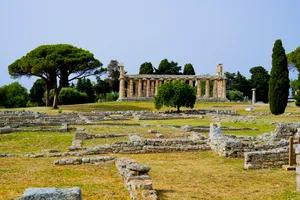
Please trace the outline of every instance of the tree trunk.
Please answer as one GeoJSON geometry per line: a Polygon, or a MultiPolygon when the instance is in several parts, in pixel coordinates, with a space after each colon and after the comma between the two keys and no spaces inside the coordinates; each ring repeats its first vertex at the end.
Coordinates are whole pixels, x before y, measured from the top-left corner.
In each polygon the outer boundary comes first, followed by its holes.
{"type": "Polygon", "coordinates": [[[177,107],[177,111],[179,114],[180,110],[180,107],[178,105],[177,107]]]}
{"type": "Polygon", "coordinates": [[[57,86],[57,82],[55,79],[54,88],[54,94],[53,107],[54,109],[58,109],[58,102],[59,98],[58,100],[59,92],[60,92],[62,87],[63,81],[64,80],[60,79],[58,88],[57,86]]]}
{"type": "Polygon", "coordinates": [[[46,103],[45,101],[47,107],[48,105],[49,107],[50,101],[50,88],[47,84],[46,87],[46,95],[45,99],[46,103]]]}

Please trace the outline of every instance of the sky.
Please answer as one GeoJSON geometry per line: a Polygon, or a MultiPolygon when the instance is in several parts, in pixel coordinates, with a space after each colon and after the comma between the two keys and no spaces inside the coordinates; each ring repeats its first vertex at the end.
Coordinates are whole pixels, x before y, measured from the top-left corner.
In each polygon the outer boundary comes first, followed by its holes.
{"type": "MultiPolygon", "coordinates": [[[[137,74],[141,64],[147,61],[157,67],[162,59],[166,58],[170,61],[176,61],[181,67],[188,63],[192,63],[197,74],[215,74],[217,63],[223,63],[223,71],[234,72],[240,71],[242,75],[250,78],[250,68],[257,66],[262,66],[270,72],[272,60],[272,49],[276,39],[281,39],[287,54],[300,46],[300,29],[299,24],[300,14],[299,10],[300,0],[253,0],[249,1],[239,0],[121,0],[53,0],[49,1],[33,0],[0,0],[0,86],[18,81],[29,90],[36,78],[12,79],[8,73],[8,65],[40,45],[45,44],[55,44],[62,43],[71,44],[90,51],[102,62],[105,67],[109,64],[110,60],[114,59],[124,63],[125,69],[129,74],[137,74]]],[[[296,71],[292,77],[297,77],[296,71]]]]}

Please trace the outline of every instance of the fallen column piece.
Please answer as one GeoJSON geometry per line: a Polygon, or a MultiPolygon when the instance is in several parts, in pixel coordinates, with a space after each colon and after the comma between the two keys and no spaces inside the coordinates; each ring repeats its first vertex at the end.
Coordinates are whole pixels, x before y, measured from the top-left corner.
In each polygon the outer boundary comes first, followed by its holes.
{"type": "Polygon", "coordinates": [[[42,200],[46,199],[57,200],[82,200],[81,190],[79,187],[75,187],[73,188],[68,189],[54,188],[30,188],[26,189],[23,195],[19,198],[15,199],[16,200],[42,200]]]}

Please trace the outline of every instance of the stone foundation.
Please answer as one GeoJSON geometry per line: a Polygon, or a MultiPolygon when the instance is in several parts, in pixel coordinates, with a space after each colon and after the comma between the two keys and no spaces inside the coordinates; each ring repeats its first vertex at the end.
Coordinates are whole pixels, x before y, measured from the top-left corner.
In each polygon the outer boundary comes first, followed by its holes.
{"type": "Polygon", "coordinates": [[[101,157],[96,157],[84,158],[80,157],[74,158],[66,158],[54,161],[54,165],[75,165],[86,164],[103,165],[111,165],[115,163],[115,156],[105,156],[101,157]]]}
{"type": "Polygon", "coordinates": [[[176,139],[152,139],[144,138],[137,136],[130,136],[131,141],[124,141],[116,142],[110,145],[108,144],[86,149],[83,153],[85,155],[99,154],[116,153],[126,153],[130,154],[135,153],[166,153],[170,152],[191,151],[208,150],[210,148],[206,140],[200,140],[184,139],[180,138],[176,139]]]}
{"type": "Polygon", "coordinates": [[[120,174],[124,181],[125,187],[129,190],[130,196],[131,199],[136,200],[157,200],[158,198],[155,190],[153,190],[152,183],[152,181],[148,173],[150,171],[151,167],[147,165],[139,165],[135,160],[127,158],[119,158],[116,163],[116,166],[120,174]]]}

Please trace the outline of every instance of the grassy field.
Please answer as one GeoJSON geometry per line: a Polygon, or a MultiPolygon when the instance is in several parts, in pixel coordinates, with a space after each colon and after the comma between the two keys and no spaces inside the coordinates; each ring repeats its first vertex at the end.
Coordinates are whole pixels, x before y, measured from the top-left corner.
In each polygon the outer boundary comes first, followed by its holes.
{"type": "MultiPolygon", "coordinates": [[[[150,172],[153,182],[154,189],[157,190],[160,199],[180,200],[185,199],[189,200],[198,199],[237,199],[275,199],[281,200],[300,199],[300,195],[296,191],[295,172],[287,172],[280,169],[254,170],[249,171],[243,169],[243,159],[232,159],[220,157],[211,151],[200,152],[155,154],[143,154],[115,155],[121,157],[129,157],[135,159],[141,164],[149,164],[152,168],[150,172]]],[[[84,199],[129,199],[129,193],[123,185],[123,181],[114,166],[94,166],[90,165],[72,166],[53,166],[54,158],[0,158],[0,200],[19,197],[27,187],[61,187],[65,188],[77,186],[81,187],[84,199]]],[[[73,132],[66,133],[48,132],[17,132],[19,133],[0,134],[0,152],[23,154],[28,153],[40,153],[42,149],[58,149],[64,152],[72,144],[73,132]]],[[[84,126],[90,133],[95,134],[113,133],[118,134],[136,134],[146,137],[155,137],[146,131],[150,129],[154,129],[164,134],[166,138],[187,136],[185,132],[179,130],[155,126],[159,124],[168,125],[204,125],[208,126],[212,122],[217,121],[213,118],[205,115],[204,119],[141,120],[143,121],[131,120],[125,122],[147,124],[151,126],[118,126],[114,125],[84,126]]],[[[223,126],[258,128],[258,130],[236,131],[224,131],[225,134],[246,135],[256,135],[274,130],[275,125],[270,122],[298,121],[298,117],[290,117],[266,115],[268,116],[256,116],[255,123],[222,121],[223,126]]],[[[112,102],[108,103],[101,103],[78,105],[60,106],[61,112],[89,112],[93,110],[155,110],[152,103],[146,102],[133,103],[129,102],[112,102]]],[[[250,114],[243,110],[251,104],[235,103],[196,103],[195,109],[227,109],[236,110],[243,115],[250,114]]],[[[88,140],[83,142],[83,146],[90,147],[122,140],[127,141],[128,137],[88,140]]],[[[57,114],[58,110],[42,107],[23,109],[45,112],[49,114],[57,114]]],[[[255,113],[268,111],[268,105],[255,105],[255,113]]],[[[289,104],[286,112],[293,113],[300,113],[299,108],[289,104]]]]}

